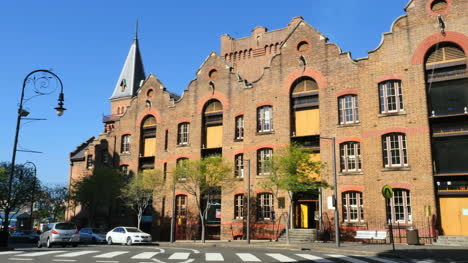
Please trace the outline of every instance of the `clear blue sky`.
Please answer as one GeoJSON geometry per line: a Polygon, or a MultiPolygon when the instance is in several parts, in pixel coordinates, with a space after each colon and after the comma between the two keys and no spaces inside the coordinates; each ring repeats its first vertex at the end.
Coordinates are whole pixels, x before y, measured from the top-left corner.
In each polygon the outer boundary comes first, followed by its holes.
{"type": "Polygon", "coordinates": [[[58,94],[34,98],[26,106],[31,113],[29,117],[44,118],[49,120],[24,124],[20,134],[19,147],[45,152],[41,154],[18,152],[17,162],[34,161],[38,168],[38,176],[43,182],[51,184],[67,184],[69,170],[68,153],[91,136],[96,136],[104,129],[101,121],[102,115],[109,112],[109,99],[133,39],[136,17],[140,22],[139,38],[146,74],[153,73],[163,82],[168,89],[179,94],[195,76],[195,72],[212,50],[219,52],[220,35],[227,33],[236,38],[248,36],[254,27],[260,25],[272,30],[284,27],[295,16],[301,16],[310,24],[340,46],[343,51],[351,51],[354,58],[367,56],[367,51],[375,48],[380,42],[382,33],[389,31],[392,22],[403,13],[407,0],[378,1],[374,0],[344,0],[338,1],[320,0],[270,1],[259,0],[219,1],[210,0],[196,1],[96,1],[83,0],[79,1],[34,1],[19,0],[2,2],[0,21],[0,74],[1,78],[0,91],[0,161],[11,161],[12,149],[17,108],[23,79],[30,71],[41,68],[51,69],[62,78],[64,85],[66,113],[60,118],[53,113],[58,94]]]}

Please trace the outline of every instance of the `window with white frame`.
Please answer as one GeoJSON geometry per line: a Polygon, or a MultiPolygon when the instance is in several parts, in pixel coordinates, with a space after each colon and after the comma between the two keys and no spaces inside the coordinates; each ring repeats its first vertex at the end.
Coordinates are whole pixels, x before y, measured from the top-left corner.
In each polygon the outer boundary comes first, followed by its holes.
{"type": "Polygon", "coordinates": [[[397,189],[393,188],[393,197],[389,199],[386,199],[386,203],[387,221],[394,223],[403,223],[407,224],[412,222],[412,215],[411,204],[410,191],[405,189],[397,189]]]}
{"type": "Polygon", "coordinates": [[[343,220],[345,222],[360,222],[364,220],[364,216],[363,203],[362,194],[361,192],[353,191],[342,192],[343,220]]]}
{"type": "Polygon", "coordinates": [[[177,141],[178,145],[187,145],[189,141],[189,137],[190,123],[186,122],[187,123],[180,123],[178,126],[178,137],[177,141]]]}
{"type": "Polygon", "coordinates": [[[345,142],[341,144],[340,144],[341,166],[341,172],[356,172],[361,170],[361,162],[360,143],[358,142],[354,142],[350,141],[352,142],[345,142]]]}
{"type": "Polygon", "coordinates": [[[270,193],[259,193],[257,197],[257,219],[260,220],[268,220],[272,219],[272,214],[274,210],[273,201],[273,195],[270,193]]]}
{"type": "Polygon", "coordinates": [[[238,140],[242,140],[244,137],[244,119],[243,115],[242,115],[235,117],[235,139],[238,140]]]}
{"type": "Polygon", "coordinates": [[[257,151],[257,175],[259,176],[263,176],[268,175],[269,171],[268,164],[268,160],[270,160],[273,154],[273,150],[270,148],[262,148],[257,151]]]}
{"type": "Polygon", "coordinates": [[[244,216],[244,195],[242,194],[238,194],[234,196],[234,218],[237,219],[242,219],[244,216]]]}
{"type": "Polygon", "coordinates": [[[359,121],[358,100],[358,96],[356,95],[346,95],[338,98],[339,116],[339,123],[342,124],[347,124],[358,123],[359,121]]]}
{"type": "Polygon", "coordinates": [[[130,151],[130,142],[131,136],[130,134],[126,134],[121,137],[121,153],[129,153],[130,151]]]}
{"type": "Polygon", "coordinates": [[[185,195],[177,195],[176,198],[176,217],[186,217],[187,215],[187,196],[185,195]]]}
{"type": "Polygon", "coordinates": [[[391,168],[408,166],[407,150],[406,139],[406,135],[402,133],[389,133],[391,134],[386,134],[382,136],[383,151],[383,157],[384,167],[391,168]]]}
{"type": "Polygon", "coordinates": [[[86,162],[86,167],[88,170],[92,169],[94,164],[93,157],[92,155],[87,155],[86,162]]]}
{"type": "Polygon", "coordinates": [[[257,132],[269,132],[273,131],[273,117],[272,106],[267,105],[257,108],[257,132]]]}
{"type": "Polygon", "coordinates": [[[379,83],[379,91],[380,113],[386,113],[399,112],[404,110],[403,106],[402,87],[400,80],[390,80],[379,83]]]}
{"type": "Polygon", "coordinates": [[[121,165],[120,168],[121,171],[123,175],[124,175],[128,176],[129,174],[129,166],[127,165],[121,165]]]}
{"type": "Polygon", "coordinates": [[[239,154],[235,155],[235,177],[239,178],[243,178],[244,174],[244,163],[243,154],[239,154]]]}

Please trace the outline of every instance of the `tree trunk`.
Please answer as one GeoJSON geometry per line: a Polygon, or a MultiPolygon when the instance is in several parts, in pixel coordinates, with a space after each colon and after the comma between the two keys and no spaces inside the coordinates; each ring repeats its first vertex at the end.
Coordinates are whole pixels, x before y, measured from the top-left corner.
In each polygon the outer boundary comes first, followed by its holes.
{"type": "Polygon", "coordinates": [[[203,212],[202,212],[200,208],[199,212],[201,217],[201,229],[202,227],[201,231],[202,229],[201,236],[202,242],[205,243],[205,224],[203,212]]]}

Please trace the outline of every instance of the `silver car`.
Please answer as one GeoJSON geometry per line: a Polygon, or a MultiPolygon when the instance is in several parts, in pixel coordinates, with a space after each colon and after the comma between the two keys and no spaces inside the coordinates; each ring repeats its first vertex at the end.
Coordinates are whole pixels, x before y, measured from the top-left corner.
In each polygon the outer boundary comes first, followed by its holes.
{"type": "Polygon", "coordinates": [[[72,223],[60,222],[62,223],[52,223],[48,225],[45,230],[40,236],[37,245],[38,248],[40,248],[45,244],[49,248],[55,245],[61,245],[63,248],[67,245],[71,245],[76,248],[80,240],[79,233],[76,226],[72,223]]]}
{"type": "Polygon", "coordinates": [[[101,229],[92,228],[86,227],[87,228],[82,228],[79,233],[80,235],[80,242],[83,243],[105,243],[106,241],[106,234],[107,232],[101,229]]]}

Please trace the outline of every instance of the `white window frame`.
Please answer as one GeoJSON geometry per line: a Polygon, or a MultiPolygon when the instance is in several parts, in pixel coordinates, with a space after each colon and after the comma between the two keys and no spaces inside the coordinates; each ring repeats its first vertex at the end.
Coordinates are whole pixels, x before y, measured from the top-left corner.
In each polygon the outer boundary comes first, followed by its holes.
{"type": "Polygon", "coordinates": [[[379,83],[379,101],[380,113],[384,114],[387,113],[394,113],[404,111],[403,97],[402,92],[402,87],[401,80],[389,80],[379,83]],[[390,105],[394,105],[393,109],[389,109],[390,105]],[[389,94],[390,91],[393,91],[393,94],[389,94]]]}
{"type": "Polygon", "coordinates": [[[350,124],[359,123],[359,113],[358,96],[353,94],[349,94],[349,95],[340,96],[338,99],[339,115],[339,124],[350,124]]]}
{"type": "Polygon", "coordinates": [[[190,123],[186,122],[182,123],[181,122],[178,126],[178,145],[188,145],[189,141],[190,127],[190,123]]]}
{"type": "Polygon", "coordinates": [[[340,144],[341,172],[357,172],[361,171],[362,164],[361,161],[360,143],[355,141],[347,141],[349,142],[344,142],[340,144]],[[353,165],[351,164],[354,164],[354,168],[349,168],[353,165]]]}
{"type": "Polygon", "coordinates": [[[131,135],[129,134],[123,134],[121,138],[122,142],[121,143],[121,153],[130,153],[131,141],[131,135]]]}
{"type": "Polygon", "coordinates": [[[273,107],[270,105],[266,105],[257,108],[257,132],[261,133],[266,132],[272,132],[273,130],[273,107]]]}
{"type": "Polygon", "coordinates": [[[259,193],[257,197],[258,201],[257,207],[258,211],[258,220],[271,220],[272,218],[272,213],[274,212],[274,208],[273,197],[272,193],[259,193]]]}
{"type": "Polygon", "coordinates": [[[269,174],[268,170],[267,172],[266,170],[266,166],[265,162],[270,159],[273,155],[273,149],[271,148],[262,148],[257,151],[257,176],[265,176],[269,174]]]}
{"type": "Polygon", "coordinates": [[[234,219],[243,219],[244,217],[244,194],[236,194],[234,197],[234,219]]]}
{"type": "Polygon", "coordinates": [[[240,115],[235,118],[235,139],[238,140],[243,140],[244,136],[244,116],[242,115],[240,115]]]}
{"type": "Polygon", "coordinates": [[[407,145],[406,134],[402,133],[391,133],[383,135],[382,140],[383,160],[385,168],[389,168],[408,167],[408,160],[407,145]],[[399,162],[398,162],[394,159],[399,159],[399,162]]]}
{"type": "Polygon", "coordinates": [[[244,176],[244,158],[243,154],[239,154],[235,155],[235,177],[239,178],[243,178],[244,176]]]}
{"type": "Polygon", "coordinates": [[[364,220],[364,210],[363,203],[362,192],[356,191],[348,191],[342,193],[342,201],[343,213],[342,217],[344,222],[363,222],[364,220]],[[351,216],[355,214],[355,217],[351,216]]]}
{"type": "Polygon", "coordinates": [[[397,188],[393,188],[393,194],[392,198],[386,200],[387,221],[394,223],[400,223],[409,224],[412,222],[412,218],[411,197],[410,190],[397,188]],[[399,215],[397,220],[397,214],[399,215]],[[399,212],[396,208],[398,208],[399,212]]]}

